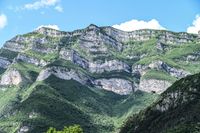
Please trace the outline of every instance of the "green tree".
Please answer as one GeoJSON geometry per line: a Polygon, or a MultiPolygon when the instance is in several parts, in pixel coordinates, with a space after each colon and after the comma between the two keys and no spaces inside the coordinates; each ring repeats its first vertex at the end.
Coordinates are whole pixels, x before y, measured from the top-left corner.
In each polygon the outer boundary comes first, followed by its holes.
{"type": "Polygon", "coordinates": [[[56,129],[52,127],[50,127],[47,131],[46,133],[57,133],[56,129]]]}
{"type": "Polygon", "coordinates": [[[64,127],[63,132],[64,133],[83,133],[83,129],[79,126],[81,125],[72,125],[74,126],[64,127]]]}
{"type": "Polygon", "coordinates": [[[65,126],[63,130],[59,131],[58,132],[55,128],[51,127],[48,129],[46,133],[83,133],[83,129],[79,126],[81,125],[74,125],[72,126],[68,126],[70,127],[65,126]]]}

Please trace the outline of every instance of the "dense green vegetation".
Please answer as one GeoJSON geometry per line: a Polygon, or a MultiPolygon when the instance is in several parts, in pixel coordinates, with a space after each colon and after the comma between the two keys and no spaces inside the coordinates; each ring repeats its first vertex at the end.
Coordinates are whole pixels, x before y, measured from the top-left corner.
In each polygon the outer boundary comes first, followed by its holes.
{"type": "Polygon", "coordinates": [[[55,52],[51,53],[46,54],[48,53],[43,53],[30,50],[29,50],[24,53],[30,57],[33,57],[39,60],[42,59],[46,61],[50,62],[57,58],[58,57],[58,53],[55,52]]]}
{"type": "Polygon", "coordinates": [[[4,73],[6,70],[7,69],[0,68],[0,75],[4,73]]]}
{"type": "MultiPolygon", "coordinates": [[[[127,117],[134,113],[136,113],[143,109],[153,102],[157,98],[157,94],[150,94],[142,92],[138,92],[133,94],[129,96],[122,96],[109,92],[92,88],[88,88],[87,86],[83,86],[77,82],[73,81],[74,80],[68,81],[62,80],[52,76],[44,82],[39,82],[31,86],[25,90],[20,88],[16,89],[8,88],[7,91],[12,94],[10,98],[6,94],[8,101],[0,100],[2,104],[13,103],[11,110],[15,110],[15,115],[10,116],[9,119],[5,118],[0,121],[0,126],[2,131],[9,132],[13,131],[17,128],[23,123],[29,125],[30,123],[35,126],[31,130],[32,133],[39,132],[43,132],[49,128],[47,127],[54,127],[60,130],[65,125],[78,124],[82,127],[84,131],[88,133],[99,132],[110,132],[116,130],[127,117]],[[9,124],[16,123],[16,126],[10,128],[9,124]],[[14,96],[16,96],[16,102],[12,102],[14,96]],[[33,115],[31,119],[29,115],[33,115]],[[12,91],[17,90],[14,92],[12,91]]],[[[6,113],[11,108],[4,108],[6,113]]],[[[2,99],[6,99],[5,98],[2,94],[2,99]]]]}
{"type": "Polygon", "coordinates": [[[200,118],[200,98],[199,100],[200,94],[200,74],[196,74],[196,75],[186,77],[174,83],[168,90],[164,92],[157,102],[138,114],[133,116],[129,118],[122,128],[120,133],[175,133],[196,133],[200,132],[200,122],[199,124],[200,118]],[[165,102],[166,100],[169,105],[165,111],[161,111],[157,109],[158,105],[163,105],[164,100],[165,102]],[[177,93],[181,94],[176,96],[178,97],[169,97],[174,95],[177,93]]]}
{"type": "Polygon", "coordinates": [[[6,49],[0,49],[0,57],[8,58],[10,60],[14,59],[18,54],[18,52],[11,51],[6,49]]]}

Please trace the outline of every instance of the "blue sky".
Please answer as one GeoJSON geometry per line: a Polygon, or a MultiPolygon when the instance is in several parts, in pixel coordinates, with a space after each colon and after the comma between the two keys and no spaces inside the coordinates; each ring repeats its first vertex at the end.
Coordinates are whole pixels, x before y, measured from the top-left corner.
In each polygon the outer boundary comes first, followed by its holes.
{"type": "Polygon", "coordinates": [[[154,29],[165,29],[179,32],[184,30],[184,32],[189,31],[194,33],[198,30],[200,30],[200,17],[197,15],[200,15],[200,0],[0,0],[0,47],[6,40],[10,39],[16,35],[26,33],[32,31],[41,25],[54,25],[55,28],[59,27],[60,30],[69,31],[86,27],[87,26],[92,23],[101,26],[113,26],[122,30],[133,30],[143,28],[150,28],[154,25],[154,29]],[[190,30],[187,29],[190,27],[190,30]]]}

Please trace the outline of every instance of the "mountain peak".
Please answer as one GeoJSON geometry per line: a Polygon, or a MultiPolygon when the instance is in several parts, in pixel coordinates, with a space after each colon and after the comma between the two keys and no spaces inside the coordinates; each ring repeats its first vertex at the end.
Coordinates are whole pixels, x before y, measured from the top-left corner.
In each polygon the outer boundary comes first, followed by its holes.
{"type": "Polygon", "coordinates": [[[86,28],[91,29],[95,29],[100,28],[98,26],[94,24],[91,24],[86,28]]]}

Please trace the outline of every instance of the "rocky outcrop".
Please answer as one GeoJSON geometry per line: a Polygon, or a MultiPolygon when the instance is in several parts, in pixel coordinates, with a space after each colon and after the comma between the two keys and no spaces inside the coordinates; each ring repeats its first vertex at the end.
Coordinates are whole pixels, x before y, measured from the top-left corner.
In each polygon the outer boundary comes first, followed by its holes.
{"type": "Polygon", "coordinates": [[[38,38],[39,37],[34,37],[34,36],[30,38],[29,41],[29,49],[33,50],[33,51],[45,54],[49,54],[52,53],[50,54],[57,52],[59,48],[58,48],[59,46],[58,45],[60,41],[58,40],[60,39],[54,39],[53,41],[51,37],[46,37],[46,36],[38,38]]]}
{"type": "Polygon", "coordinates": [[[3,47],[5,49],[7,49],[11,51],[20,52],[24,52],[26,50],[32,50],[38,52],[47,54],[48,53],[55,53],[53,52],[58,51],[58,45],[59,39],[50,40],[52,39],[52,38],[44,36],[40,36],[36,33],[28,33],[30,34],[20,35],[19,35],[6,42],[3,47]]]}
{"type": "Polygon", "coordinates": [[[7,58],[1,57],[0,58],[0,68],[6,69],[7,67],[8,69],[8,67],[11,63],[7,58]]]}
{"type": "Polygon", "coordinates": [[[38,117],[39,115],[39,113],[32,111],[34,112],[30,112],[28,116],[30,119],[34,119],[38,117]]]}
{"type": "Polygon", "coordinates": [[[9,49],[7,50],[18,52],[23,52],[21,51],[25,50],[25,46],[21,44],[20,44],[17,42],[11,41],[7,41],[4,45],[4,49],[9,49]]]}
{"type": "Polygon", "coordinates": [[[162,53],[166,51],[167,49],[167,45],[163,44],[165,43],[157,42],[156,45],[157,51],[162,52],[162,53]]]}
{"type": "Polygon", "coordinates": [[[127,32],[115,29],[116,28],[108,27],[103,27],[103,29],[106,33],[107,34],[110,36],[114,37],[117,40],[121,42],[126,42],[131,40],[138,41],[146,41],[156,36],[156,31],[154,30],[138,30],[130,32],[127,32]]]}
{"type": "Polygon", "coordinates": [[[194,39],[198,37],[196,35],[192,35],[187,33],[181,33],[183,32],[178,33],[167,31],[150,30],[148,29],[132,31],[133,32],[127,32],[118,30],[111,27],[103,27],[103,29],[109,36],[113,36],[115,39],[121,42],[126,42],[130,40],[139,41],[146,41],[148,40],[159,36],[159,42],[161,42],[165,44],[180,44],[193,42],[191,41],[194,39]]]}
{"type": "Polygon", "coordinates": [[[162,33],[159,37],[159,41],[164,43],[167,44],[178,44],[191,43],[194,38],[195,38],[197,37],[186,33],[176,33],[165,31],[166,32],[162,32],[162,33]]]}
{"type": "Polygon", "coordinates": [[[84,85],[87,84],[91,84],[92,82],[90,78],[88,76],[81,73],[72,69],[68,69],[64,67],[54,67],[56,66],[48,68],[47,68],[41,71],[38,77],[37,76],[37,81],[42,81],[46,79],[50,76],[53,75],[61,79],[68,80],[74,80],[84,85]]]}
{"type": "Polygon", "coordinates": [[[76,52],[73,50],[61,49],[60,53],[60,57],[66,60],[72,61],[74,63],[82,67],[83,68],[88,69],[90,72],[95,73],[100,73],[114,71],[123,71],[130,72],[130,67],[128,65],[121,61],[115,60],[106,61],[103,63],[93,62],[89,61],[82,57],[76,52]]]}
{"type": "Polygon", "coordinates": [[[47,35],[45,36],[59,37],[63,37],[68,35],[68,33],[66,32],[61,31],[49,28],[45,27],[42,27],[38,29],[34,32],[36,32],[40,34],[47,35]]]}
{"type": "Polygon", "coordinates": [[[154,62],[150,64],[149,63],[149,68],[153,69],[160,70],[164,71],[168,73],[172,76],[178,78],[182,78],[188,76],[186,75],[190,75],[190,73],[181,69],[173,68],[175,67],[170,66],[164,62],[162,61],[156,61],[154,62]]]}
{"type": "Polygon", "coordinates": [[[8,70],[2,75],[0,83],[0,85],[19,85],[22,81],[22,77],[19,71],[15,69],[12,68],[8,70]]]}
{"type": "Polygon", "coordinates": [[[31,129],[27,126],[23,126],[21,127],[20,127],[19,131],[16,133],[26,133],[31,129]]]}
{"type": "Polygon", "coordinates": [[[63,48],[63,49],[60,50],[60,57],[63,59],[71,61],[76,64],[86,69],[90,68],[89,67],[89,63],[88,60],[85,59],[79,55],[76,51],[63,48]]]}
{"type": "MultiPolygon", "coordinates": [[[[188,62],[194,63],[197,62],[198,64],[197,60],[198,62],[200,59],[200,51],[196,51],[198,52],[195,52],[191,54],[189,54],[183,57],[182,60],[188,62]]],[[[179,60],[181,59],[176,59],[179,60]]]]}
{"type": "Polygon", "coordinates": [[[107,48],[106,44],[107,45],[116,49],[119,51],[123,50],[122,49],[122,44],[123,43],[119,42],[106,34],[102,33],[100,28],[94,25],[91,25],[84,30],[86,31],[82,33],[78,39],[78,43],[82,49],[84,49],[89,52],[92,52],[93,50],[98,49],[98,53],[99,52],[105,53],[103,52],[107,51],[106,46],[107,48]],[[95,49],[94,48],[95,46],[95,49]]]}
{"type": "Polygon", "coordinates": [[[141,80],[140,81],[139,86],[139,90],[141,90],[147,92],[154,92],[160,94],[166,90],[171,84],[170,82],[164,80],[150,79],[143,79],[141,80]]]}
{"type": "Polygon", "coordinates": [[[24,54],[19,54],[16,59],[19,61],[21,61],[32,64],[34,65],[43,67],[47,65],[49,63],[47,62],[42,59],[38,59],[24,54]]]}
{"type": "Polygon", "coordinates": [[[99,79],[94,81],[94,83],[96,86],[106,90],[111,91],[118,94],[123,95],[127,95],[133,92],[135,88],[133,84],[130,81],[122,79],[114,78],[110,78],[112,79],[99,79]]]}
{"type": "MultiPolygon", "coordinates": [[[[166,38],[167,40],[167,38],[166,33],[169,37],[169,34],[172,32],[166,31],[162,31],[161,33],[161,31],[146,29],[142,30],[138,30],[130,32],[127,32],[116,29],[112,27],[103,27],[103,29],[107,35],[111,36],[117,40],[121,42],[126,42],[131,40],[136,41],[146,41],[156,37],[157,36],[161,35],[166,36],[165,40],[166,38]]],[[[160,40],[160,42],[165,43],[167,42],[164,40],[160,40]]],[[[189,34],[185,35],[187,36],[188,35],[189,37],[189,34]]],[[[173,34],[175,34],[174,32],[173,34]]],[[[176,34],[178,34],[177,32],[176,34]]]]}
{"type": "Polygon", "coordinates": [[[130,72],[130,67],[126,64],[120,61],[116,60],[111,60],[109,61],[104,62],[106,63],[101,64],[94,62],[95,63],[91,62],[89,64],[89,68],[90,72],[95,73],[100,73],[114,71],[123,71],[130,72]]]}
{"type": "Polygon", "coordinates": [[[5,49],[7,49],[11,51],[20,52],[24,52],[22,51],[26,50],[27,46],[27,44],[31,42],[32,41],[30,40],[35,41],[35,38],[24,37],[23,35],[19,35],[15,37],[5,43],[3,47],[5,49]]]}
{"type": "Polygon", "coordinates": [[[33,46],[32,44],[31,50],[36,51],[34,52],[38,52],[44,54],[52,54],[57,52],[58,50],[58,46],[55,45],[51,47],[51,48],[46,46],[46,48],[44,45],[40,44],[34,44],[33,46]]]}
{"type": "Polygon", "coordinates": [[[178,33],[167,31],[149,30],[151,29],[138,30],[130,32],[127,32],[116,29],[112,27],[99,27],[95,25],[91,24],[86,29],[73,31],[74,32],[66,32],[60,31],[53,29],[43,27],[35,31],[36,32],[40,34],[42,34],[55,37],[65,37],[82,36],[81,39],[86,40],[93,38],[94,38],[92,41],[96,43],[97,43],[97,39],[96,41],[94,41],[95,38],[104,42],[110,44],[118,49],[121,49],[119,44],[118,42],[124,42],[126,42],[130,40],[139,41],[146,41],[152,38],[159,36],[159,41],[166,44],[179,44],[193,42],[191,41],[199,36],[195,35],[192,35],[187,33],[183,33],[183,32],[178,33]],[[100,33],[103,31],[105,34],[100,33]],[[94,36],[95,34],[99,36],[94,36]],[[117,42],[116,42],[115,40],[119,41],[117,42]],[[84,33],[88,32],[87,33],[87,34],[84,33]],[[114,39],[114,40],[112,39],[113,37],[114,39]],[[111,36],[112,38],[109,37],[111,36]]]}
{"type": "Polygon", "coordinates": [[[155,61],[151,63],[148,65],[139,65],[141,64],[134,66],[133,65],[133,70],[132,72],[136,74],[144,75],[147,70],[151,69],[160,70],[168,73],[172,76],[177,78],[181,78],[186,76],[189,75],[190,75],[190,73],[186,71],[185,71],[182,69],[178,69],[169,65],[166,63],[162,61],[158,61],[160,60],[156,61],[155,61]]]}

